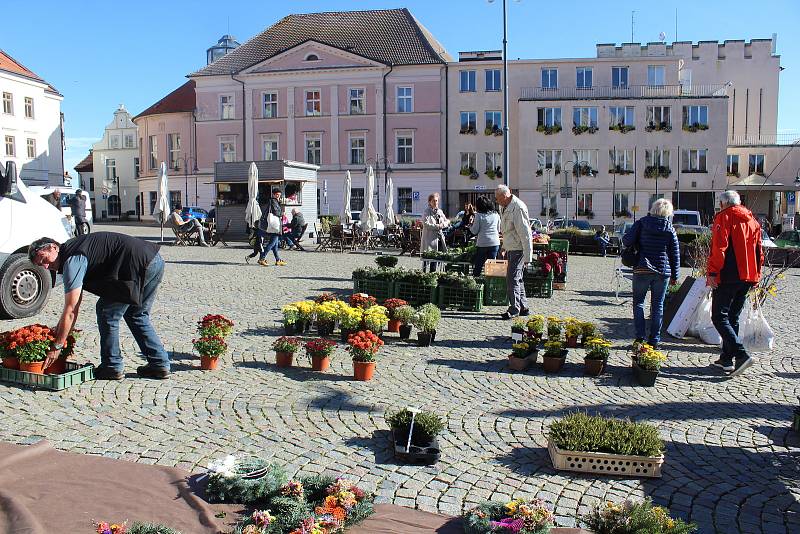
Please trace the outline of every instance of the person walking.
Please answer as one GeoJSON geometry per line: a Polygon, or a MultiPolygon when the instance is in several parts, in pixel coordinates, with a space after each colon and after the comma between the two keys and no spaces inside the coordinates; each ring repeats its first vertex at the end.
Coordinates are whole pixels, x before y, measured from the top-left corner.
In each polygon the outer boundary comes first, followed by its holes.
{"type": "Polygon", "coordinates": [[[523,271],[525,266],[532,262],[532,235],[527,206],[517,197],[513,195],[508,187],[501,184],[495,189],[495,198],[500,207],[501,224],[500,228],[503,238],[502,248],[507,252],[508,267],[506,278],[509,303],[509,309],[501,315],[502,319],[507,320],[520,315],[525,316],[529,315],[529,309],[523,281],[523,271]]]}
{"type": "Polygon", "coordinates": [[[473,276],[477,277],[481,275],[485,263],[487,259],[496,259],[500,246],[500,216],[495,210],[491,201],[485,197],[479,197],[476,202],[477,212],[471,225],[467,227],[473,235],[477,235],[476,244],[476,251],[473,262],[473,276]]]}
{"type": "Polygon", "coordinates": [[[29,246],[28,257],[34,264],[63,275],[65,298],[64,307],[54,333],[54,340],[48,352],[45,367],[49,366],[58,357],[77,321],[83,289],[100,297],[96,305],[97,322],[100,338],[100,365],[94,369],[94,378],[101,380],[119,380],[123,378],[124,365],[119,345],[119,321],[124,319],[148,364],[137,368],[138,377],[165,379],[170,375],[170,360],[151,322],[150,315],[158,287],[164,276],[164,262],[159,253],[159,245],[120,233],[100,232],[73,238],[61,244],[47,237],[36,240],[29,246]]]}
{"type": "Polygon", "coordinates": [[[70,199],[69,204],[72,212],[72,216],[75,224],[76,231],[76,235],[79,236],[86,234],[86,226],[88,222],[86,216],[85,200],[83,197],[83,192],[81,189],[77,189],[74,196],[70,199]]]}
{"type": "Polygon", "coordinates": [[[677,236],[670,220],[674,210],[672,203],[667,199],[659,198],[652,204],[648,215],[636,221],[624,235],[622,240],[625,247],[635,246],[639,253],[639,259],[633,273],[633,313],[636,336],[635,343],[642,343],[646,340],[653,348],[657,348],[660,342],[663,314],[663,305],[668,285],[676,285],[679,276],[680,254],[677,236]],[[649,290],[651,298],[650,321],[650,335],[646,337],[646,325],[644,313],[644,301],[649,290]]]}
{"type": "Polygon", "coordinates": [[[280,236],[282,232],[282,209],[280,204],[281,194],[280,190],[275,190],[267,205],[267,209],[263,211],[262,216],[259,222],[259,230],[264,236],[264,245],[259,256],[258,265],[267,266],[266,255],[271,251],[273,252],[277,266],[283,266],[287,263],[281,259],[278,252],[280,236]],[[272,222],[269,216],[273,217],[272,222]]]}
{"type": "Polygon", "coordinates": [[[720,195],[720,210],[715,217],[712,228],[711,250],[707,265],[706,285],[712,288],[712,322],[722,338],[722,353],[720,358],[711,364],[735,377],[739,375],[752,365],[753,360],[737,337],[739,330],[739,317],[747,299],[747,294],[754,285],[759,282],[764,258],[761,239],[761,227],[750,211],[742,205],[739,194],[734,191],[726,191],[720,195]]]}
{"type": "MultiPolygon", "coordinates": [[[[439,193],[431,193],[428,198],[428,205],[422,215],[422,221],[423,229],[421,237],[421,248],[422,252],[431,251],[437,251],[441,248],[446,251],[446,246],[444,242],[443,229],[448,227],[450,223],[444,213],[439,207],[439,193]]],[[[430,272],[436,271],[436,263],[423,261],[423,270],[425,270],[426,263],[430,263],[430,272]]]]}

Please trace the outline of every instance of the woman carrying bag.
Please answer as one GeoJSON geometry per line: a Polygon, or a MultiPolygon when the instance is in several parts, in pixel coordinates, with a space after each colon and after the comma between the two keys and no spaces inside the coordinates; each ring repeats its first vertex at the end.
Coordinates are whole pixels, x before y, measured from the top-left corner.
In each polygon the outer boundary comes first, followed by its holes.
{"type": "Polygon", "coordinates": [[[280,205],[281,192],[276,190],[273,194],[259,222],[259,231],[264,237],[265,244],[261,251],[258,264],[263,266],[267,266],[266,256],[271,249],[276,261],[275,265],[280,266],[286,265],[286,262],[281,259],[278,252],[280,239],[279,238],[282,232],[282,223],[281,221],[282,209],[280,205]]]}

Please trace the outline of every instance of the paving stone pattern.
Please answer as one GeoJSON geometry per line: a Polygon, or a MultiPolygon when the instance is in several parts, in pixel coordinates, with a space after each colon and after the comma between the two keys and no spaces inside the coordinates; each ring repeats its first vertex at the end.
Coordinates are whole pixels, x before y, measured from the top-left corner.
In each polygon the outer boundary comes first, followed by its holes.
{"type": "MultiPolygon", "coordinates": [[[[624,348],[633,336],[630,303],[615,305],[611,294],[613,265],[611,258],[570,257],[568,290],[556,292],[553,298],[531,300],[532,311],[597,321],[603,333],[621,347],[611,355],[609,371],[600,378],[583,377],[581,351],[573,350],[562,373],[546,377],[538,367],[522,373],[507,370],[510,324],[497,319],[501,308],[485,308],[482,313],[445,312],[435,346],[421,349],[391,336],[379,356],[375,380],[364,383],[351,381],[351,361],[340,347],[327,374],[313,373],[303,355],[297,368],[276,369],[270,344],[280,333],[280,305],[325,291],[348,292],[353,268],[372,263],[373,255],[285,252],[287,267],[244,265],[245,246],[229,248],[162,247],[167,272],[153,311],[155,325],[172,356],[174,373],[168,381],[142,380],[131,374],[143,362],[126,327],[120,328],[128,378],[119,382],[97,382],[56,393],[0,385],[0,439],[22,444],[47,439],[60,449],[199,471],[213,458],[232,453],[257,454],[286,464],[290,473],[347,473],[384,502],[455,515],[483,500],[539,496],[554,506],[559,526],[574,526],[576,517],[600,501],[649,496],[672,511],[699,524],[701,532],[800,532],[800,469],[797,463],[800,440],[788,427],[800,393],[799,329],[800,271],[787,275],[786,286],[765,311],[779,337],[776,350],[762,355],[741,379],[726,379],[707,365],[719,352],[713,347],[669,340],[663,345],[670,358],[654,388],[638,387],[633,380],[624,348]],[[546,448],[546,432],[549,422],[573,409],[628,417],[657,424],[668,445],[662,479],[645,480],[558,473],[552,468],[546,448]],[[397,464],[392,457],[384,411],[410,404],[442,414],[447,420],[441,461],[434,467],[397,464]],[[201,372],[191,346],[197,320],[206,313],[223,313],[237,322],[230,350],[217,372],[201,372]]],[[[84,360],[98,361],[98,339],[93,310],[95,297],[87,295],[78,324],[85,334],[78,347],[84,360]]],[[[63,301],[58,290],[35,321],[55,323],[63,301]]],[[[155,239],[159,231],[151,227],[100,227],[155,239]]],[[[33,321],[3,321],[4,330],[33,321]]],[[[420,260],[402,257],[400,265],[417,266],[420,260]]]]}

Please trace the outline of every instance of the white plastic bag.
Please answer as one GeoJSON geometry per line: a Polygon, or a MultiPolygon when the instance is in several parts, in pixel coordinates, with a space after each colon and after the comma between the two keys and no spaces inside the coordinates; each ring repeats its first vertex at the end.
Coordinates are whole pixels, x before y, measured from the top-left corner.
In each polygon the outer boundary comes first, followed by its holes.
{"type": "Polygon", "coordinates": [[[705,278],[698,278],[694,282],[689,292],[681,304],[673,319],[667,328],[667,332],[673,337],[683,339],[687,334],[689,327],[693,324],[693,320],[704,298],[708,293],[710,289],[705,285],[706,281],[705,278]]]}
{"type": "Polygon", "coordinates": [[[697,310],[693,325],[697,336],[706,344],[721,346],[722,339],[712,321],[712,295],[708,293],[697,310]]]}
{"type": "Polygon", "coordinates": [[[749,352],[763,352],[772,350],[774,346],[775,336],[774,332],[769,325],[763,313],[762,309],[758,306],[753,306],[749,299],[740,317],[739,334],[739,338],[745,349],[749,352]]]}

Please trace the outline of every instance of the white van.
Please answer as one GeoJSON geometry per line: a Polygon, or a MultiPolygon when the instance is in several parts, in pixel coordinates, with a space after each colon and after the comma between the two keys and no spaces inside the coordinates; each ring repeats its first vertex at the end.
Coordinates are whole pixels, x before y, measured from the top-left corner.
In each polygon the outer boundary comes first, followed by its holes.
{"type": "MultiPolygon", "coordinates": [[[[71,200],[75,197],[77,189],[64,186],[31,186],[27,188],[33,193],[43,197],[51,194],[54,190],[58,190],[61,194],[60,198],[61,210],[67,217],[73,228],[73,235],[78,234],[75,230],[75,223],[70,205],[71,200]]],[[[84,199],[86,216],[87,221],[84,226],[84,234],[90,233],[93,222],[93,215],[91,201],[88,192],[82,191],[81,195],[84,199]]]]}
{"type": "Polygon", "coordinates": [[[708,230],[702,224],[701,215],[699,211],[687,210],[680,210],[674,210],[672,220],[672,224],[676,229],[680,228],[697,231],[708,230]]]}
{"type": "Polygon", "coordinates": [[[49,271],[35,265],[28,260],[27,251],[32,242],[42,237],[48,237],[62,243],[72,236],[73,228],[66,215],[35,193],[31,192],[24,183],[16,178],[16,168],[13,162],[8,162],[4,169],[0,165],[0,317],[13,319],[33,316],[44,306],[55,280],[49,271]]]}

